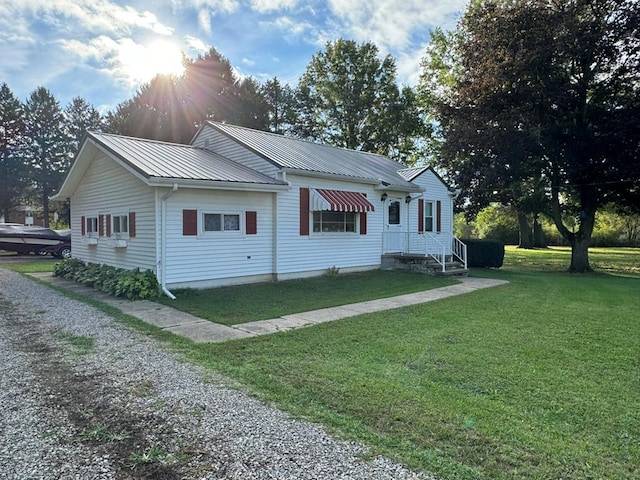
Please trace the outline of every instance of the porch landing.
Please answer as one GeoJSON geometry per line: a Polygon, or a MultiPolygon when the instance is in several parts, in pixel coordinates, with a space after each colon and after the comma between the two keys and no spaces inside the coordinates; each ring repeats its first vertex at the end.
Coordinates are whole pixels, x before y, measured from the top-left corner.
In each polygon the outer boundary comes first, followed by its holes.
{"type": "Polygon", "coordinates": [[[468,269],[464,268],[464,264],[454,260],[448,256],[443,266],[430,256],[416,254],[398,253],[386,253],[381,256],[381,270],[393,270],[412,271],[435,276],[451,276],[466,277],[468,274],[468,269]]]}

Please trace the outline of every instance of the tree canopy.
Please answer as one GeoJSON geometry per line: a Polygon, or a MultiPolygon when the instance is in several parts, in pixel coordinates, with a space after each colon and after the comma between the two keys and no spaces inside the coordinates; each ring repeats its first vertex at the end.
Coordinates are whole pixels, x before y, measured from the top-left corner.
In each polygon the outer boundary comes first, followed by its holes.
{"type": "Polygon", "coordinates": [[[524,209],[543,211],[552,217],[558,230],[572,246],[571,271],[589,271],[588,249],[597,209],[610,202],[637,206],[640,199],[640,91],[640,43],[638,32],[640,10],[635,0],[492,0],[473,1],[453,34],[437,33],[425,59],[420,87],[421,99],[438,126],[441,165],[458,185],[472,208],[478,209],[495,200],[524,209]],[[577,232],[568,228],[563,221],[567,213],[579,217],[577,232]]]}
{"type": "Polygon", "coordinates": [[[422,135],[425,128],[418,115],[417,105],[410,89],[400,90],[397,83],[395,60],[389,54],[380,60],[375,44],[368,42],[359,45],[355,41],[340,39],[334,42],[327,42],[325,49],[314,55],[300,79],[297,92],[298,120],[294,133],[298,136],[342,147],[379,153],[398,158],[408,155],[397,146],[403,141],[405,145],[411,140],[422,135]]]}

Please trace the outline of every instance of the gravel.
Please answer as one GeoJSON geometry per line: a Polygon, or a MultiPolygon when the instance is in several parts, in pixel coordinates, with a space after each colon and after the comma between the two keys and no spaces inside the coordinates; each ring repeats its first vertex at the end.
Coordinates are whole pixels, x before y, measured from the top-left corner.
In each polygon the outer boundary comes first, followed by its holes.
{"type": "Polygon", "coordinates": [[[0,479],[121,479],[132,478],[175,479],[398,479],[434,478],[408,470],[384,458],[368,459],[366,446],[333,438],[319,425],[298,420],[249,396],[227,379],[189,364],[157,342],[117,322],[106,314],[10,271],[0,268],[0,479]]]}

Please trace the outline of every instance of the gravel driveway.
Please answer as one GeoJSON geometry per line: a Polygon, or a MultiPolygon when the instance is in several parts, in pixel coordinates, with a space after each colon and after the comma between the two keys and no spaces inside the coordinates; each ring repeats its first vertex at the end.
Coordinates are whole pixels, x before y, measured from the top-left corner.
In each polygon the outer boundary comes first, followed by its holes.
{"type": "Polygon", "coordinates": [[[167,479],[402,479],[425,478],[385,459],[362,460],[367,451],[363,446],[334,439],[319,426],[290,418],[287,414],[267,406],[232,386],[232,382],[188,364],[156,342],[120,324],[106,314],[0,267],[0,479],[126,479],[130,478],[167,479]]]}

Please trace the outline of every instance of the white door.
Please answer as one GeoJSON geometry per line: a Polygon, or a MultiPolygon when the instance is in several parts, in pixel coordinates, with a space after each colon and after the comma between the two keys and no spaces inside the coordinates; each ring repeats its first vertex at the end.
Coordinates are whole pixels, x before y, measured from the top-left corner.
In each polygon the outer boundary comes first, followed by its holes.
{"type": "Polygon", "coordinates": [[[404,252],[404,245],[405,235],[403,234],[402,215],[402,200],[399,198],[390,198],[387,203],[385,215],[386,219],[385,232],[386,241],[385,246],[386,253],[399,252],[404,252]]]}

